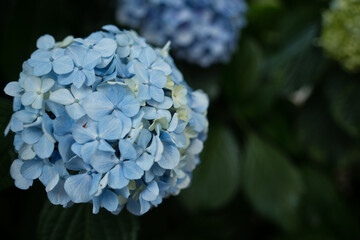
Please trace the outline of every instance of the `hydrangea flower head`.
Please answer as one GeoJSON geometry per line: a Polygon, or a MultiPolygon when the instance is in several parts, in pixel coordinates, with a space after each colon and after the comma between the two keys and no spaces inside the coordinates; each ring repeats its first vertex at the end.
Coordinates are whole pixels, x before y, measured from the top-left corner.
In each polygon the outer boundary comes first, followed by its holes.
{"type": "Polygon", "coordinates": [[[162,49],[154,49],[133,31],[122,31],[111,25],[103,26],[103,31],[96,32],[84,39],[68,37],[64,41],[56,43],[53,37],[46,35],[39,38],[37,42],[38,48],[24,64],[18,81],[8,83],[4,91],[14,98],[13,113],[5,134],[11,130],[15,133],[14,145],[19,157],[13,163],[10,170],[16,186],[21,189],[28,189],[36,178],[44,185],[50,202],[66,207],[76,203],[93,203],[93,214],[102,207],[115,214],[119,213],[125,206],[134,215],[143,215],[153,206],[160,204],[163,198],[177,194],[183,189],[189,186],[193,171],[199,162],[199,156],[206,138],[208,125],[206,115],[209,102],[207,95],[201,91],[193,91],[186,83],[168,53],[169,44],[162,49]]]}
{"type": "Polygon", "coordinates": [[[131,27],[140,29],[141,34],[145,36],[152,43],[158,45],[162,45],[170,40],[176,56],[187,61],[206,67],[214,63],[228,61],[236,47],[240,29],[245,25],[246,21],[244,15],[247,9],[247,6],[244,0],[138,0],[118,0],[118,5],[117,18],[120,23],[131,27]]]}
{"type": "Polygon", "coordinates": [[[323,15],[323,28],[320,42],[329,56],[337,60],[349,71],[360,71],[360,0],[334,0],[329,10],[325,11],[323,15]]]}

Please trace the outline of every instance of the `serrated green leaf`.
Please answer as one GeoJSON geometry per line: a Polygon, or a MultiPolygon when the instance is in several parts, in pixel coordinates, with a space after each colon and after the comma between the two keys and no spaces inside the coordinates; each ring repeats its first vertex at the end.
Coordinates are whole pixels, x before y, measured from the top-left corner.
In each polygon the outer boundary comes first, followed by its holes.
{"type": "Polygon", "coordinates": [[[247,196],[257,212],[267,218],[272,220],[277,223],[285,229],[289,231],[296,229],[298,224],[296,216],[300,198],[303,190],[303,186],[301,178],[297,170],[283,154],[273,147],[254,135],[250,135],[247,146],[247,150],[243,172],[244,189],[247,196]]]}
{"type": "Polygon", "coordinates": [[[60,206],[55,206],[47,201],[44,206],[40,214],[38,229],[38,238],[41,240],[74,240],[110,240],[114,239],[129,240],[135,240],[137,237],[138,228],[137,218],[124,211],[117,215],[113,215],[110,213],[103,210],[97,215],[92,214],[91,209],[89,204],[76,204],[69,208],[63,208],[60,206]]]}
{"type": "Polygon", "coordinates": [[[200,157],[201,162],[194,172],[192,183],[190,187],[182,192],[180,196],[187,208],[193,211],[196,211],[212,209],[220,207],[227,203],[234,195],[237,192],[239,179],[241,155],[235,138],[230,130],[226,127],[222,125],[212,125],[208,138],[205,144],[204,150],[200,157]]]}
{"type": "MultiPolygon", "coordinates": [[[[13,182],[10,176],[10,167],[12,162],[15,158],[15,154],[13,144],[13,134],[9,134],[8,136],[4,136],[0,138],[0,152],[2,153],[0,157],[0,191],[12,186],[13,182]]],[[[0,116],[0,134],[4,134],[3,133],[11,117],[12,111],[12,105],[11,101],[4,99],[0,99],[0,110],[2,114],[0,116]]]]}

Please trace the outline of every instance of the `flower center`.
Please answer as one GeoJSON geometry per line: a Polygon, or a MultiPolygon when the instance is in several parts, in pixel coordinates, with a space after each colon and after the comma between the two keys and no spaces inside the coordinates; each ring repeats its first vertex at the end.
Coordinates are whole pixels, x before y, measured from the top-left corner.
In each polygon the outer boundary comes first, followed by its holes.
{"type": "Polygon", "coordinates": [[[78,103],[79,101],[80,100],[76,99],[75,98],[74,103],[78,103]]]}
{"type": "Polygon", "coordinates": [[[39,95],[41,95],[41,91],[39,89],[36,93],[39,95]]]}
{"type": "Polygon", "coordinates": [[[90,175],[92,174],[92,171],[88,170],[90,171],[87,171],[87,174],[90,175]]]}
{"type": "Polygon", "coordinates": [[[98,136],[96,138],[97,141],[100,141],[101,138],[98,136]]]}
{"type": "Polygon", "coordinates": [[[54,60],[53,56],[52,58],[51,56],[49,59],[50,62],[53,62],[54,60]]]}
{"type": "Polygon", "coordinates": [[[80,71],[84,69],[83,68],[82,66],[78,66],[78,68],[80,71]]]}

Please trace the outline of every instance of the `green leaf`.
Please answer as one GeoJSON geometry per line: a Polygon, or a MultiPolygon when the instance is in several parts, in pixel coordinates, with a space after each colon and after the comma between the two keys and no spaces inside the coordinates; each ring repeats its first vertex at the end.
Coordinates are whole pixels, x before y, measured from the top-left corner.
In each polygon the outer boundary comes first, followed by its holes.
{"type": "Polygon", "coordinates": [[[187,189],[183,191],[180,195],[183,202],[187,208],[193,211],[207,210],[217,208],[222,206],[232,199],[238,188],[240,169],[239,167],[241,158],[238,146],[235,138],[229,129],[222,125],[212,125],[212,126],[209,132],[209,137],[205,143],[204,150],[200,157],[201,161],[200,165],[195,169],[192,181],[192,185],[187,189]]]}
{"type": "Polygon", "coordinates": [[[303,190],[303,186],[301,178],[297,170],[283,154],[273,147],[254,135],[250,135],[247,146],[246,158],[243,170],[245,192],[257,212],[267,218],[276,222],[286,230],[290,231],[297,228],[297,210],[301,194],[303,190]]]}
{"type": "Polygon", "coordinates": [[[318,97],[312,97],[303,108],[298,111],[297,124],[296,122],[297,136],[301,144],[301,148],[305,150],[304,153],[306,157],[319,163],[324,164],[330,164],[334,162],[338,162],[344,156],[347,151],[347,148],[352,144],[349,136],[348,136],[337,126],[332,118],[331,114],[328,110],[329,103],[323,99],[318,97]]]}
{"type": "Polygon", "coordinates": [[[353,79],[347,76],[341,75],[337,75],[327,81],[326,94],[328,99],[330,103],[330,107],[332,115],[338,125],[351,136],[358,137],[360,133],[360,97],[359,99],[360,84],[358,79],[353,79]]]}
{"type": "MultiPolygon", "coordinates": [[[[6,136],[0,138],[0,150],[1,154],[0,159],[0,191],[12,186],[13,182],[10,176],[10,167],[12,162],[15,158],[15,155],[13,143],[13,134],[8,134],[10,135],[6,136]]],[[[11,117],[12,111],[12,105],[11,101],[4,99],[0,99],[0,110],[2,114],[0,116],[0,134],[2,134],[6,127],[11,117]]]]}
{"type": "Polygon", "coordinates": [[[301,206],[300,216],[302,220],[304,232],[326,232],[333,236],[337,237],[334,239],[357,239],[357,235],[359,234],[358,227],[358,222],[354,213],[354,209],[350,204],[345,202],[336,187],[336,182],[328,176],[315,168],[307,167],[303,167],[301,171],[305,187],[306,187],[301,206]]]}
{"type": "Polygon", "coordinates": [[[314,43],[319,31],[319,24],[313,22],[304,29],[300,31],[295,36],[289,36],[287,37],[293,40],[287,42],[284,48],[277,52],[273,57],[269,59],[268,72],[269,70],[270,81],[278,86],[280,92],[286,96],[297,90],[305,86],[312,86],[318,83],[326,69],[327,62],[324,58],[320,48],[316,48],[314,43]]]}
{"type": "Polygon", "coordinates": [[[259,119],[256,121],[256,125],[259,132],[266,136],[269,140],[275,143],[285,151],[292,154],[298,154],[299,150],[299,143],[295,137],[294,139],[294,130],[291,124],[291,116],[288,112],[289,109],[285,108],[279,102],[276,106],[276,109],[273,109],[271,114],[269,114],[264,118],[259,119]]]}
{"type": "Polygon", "coordinates": [[[41,240],[70,240],[74,239],[79,240],[110,240],[114,239],[129,240],[133,240],[137,238],[138,228],[137,218],[124,211],[117,215],[113,215],[105,210],[102,209],[99,214],[96,215],[92,214],[90,204],[76,204],[69,208],[63,208],[60,206],[53,205],[49,202],[47,200],[40,214],[38,229],[38,238],[41,240]]]}
{"type": "Polygon", "coordinates": [[[231,100],[239,102],[243,100],[248,97],[255,92],[261,83],[260,81],[263,55],[262,54],[261,49],[255,41],[249,38],[244,36],[241,41],[237,52],[233,58],[231,63],[223,69],[224,75],[224,79],[223,83],[225,92],[231,100]]]}
{"type": "Polygon", "coordinates": [[[243,117],[256,119],[271,108],[275,95],[277,89],[263,81],[263,55],[262,50],[256,41],[248,37],[244,36],[241,41],[239,48],[231,63],[223,69],[223,81],[222,81],[224,92],[233,109],[232,112],[238,112],[243,117]]]}

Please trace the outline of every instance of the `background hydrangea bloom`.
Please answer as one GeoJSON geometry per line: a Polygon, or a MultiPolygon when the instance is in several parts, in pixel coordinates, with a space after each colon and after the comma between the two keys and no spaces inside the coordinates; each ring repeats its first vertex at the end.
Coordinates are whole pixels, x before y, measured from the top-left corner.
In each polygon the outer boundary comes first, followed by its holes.
{"type": "Polygon", "coordinates": [[[320,41],[329,56],[339,61],[347,69],[351,71],[359,71],[360,67],[360,23],[359,19],[360,11],[360,1],[356,0],[336,0],[332,2],[331,8],[323,14],[323,26],[322,35],[320,41]]]}
{"type": "Polygon", "coordinates": [[[104,31],[97,32],[84,39],[68,38],[66,42],[56,43],[53,37],[49,35],[41,36],[36,44],[38,48],[24,64],[22,73],[18,82],[9,82],[5,89],[6,94],[14,97],[14,113],[6,130],[15,132],[14,145],[19,156],[11,165],[11,175],[15,180],[15,185],[21,189],[28,189],[35,179],[39,179],[45,187],[49,200],[54,204],[68,206],[74,203],[92,202],[94,214],[102,207],[113,213],[118,213],[125,207],[135,215],[145,214],[152,206],[156,206],[167,196],[177,194],[189,185],[193,169],[199,162],[199,154],[206,136],[208,124],[206,117],[206,113],[209,102],[206,94],[201,91],[193,91],[185,82],[165,49],[154,49],[134,32],[121,31],[113,25],[104,26],[104,31]]]}
{"type": "Polygon", "coordinates": [[[142,35],[146,37],[148,41],[158,45],[163,45],[170,40],[176,56],[189,62],[198,64],[205,67],[217,62],[227,62],[234,51],[236,47],[240,29],[245,25],[245,20],[244,15],[248,5],[242,0],[203,0],[199,1],[187,0],[119,0],[117,18],[119,22],[134,28],[139,28],[142,35]]]}

